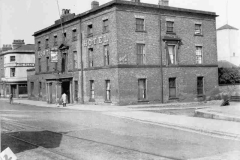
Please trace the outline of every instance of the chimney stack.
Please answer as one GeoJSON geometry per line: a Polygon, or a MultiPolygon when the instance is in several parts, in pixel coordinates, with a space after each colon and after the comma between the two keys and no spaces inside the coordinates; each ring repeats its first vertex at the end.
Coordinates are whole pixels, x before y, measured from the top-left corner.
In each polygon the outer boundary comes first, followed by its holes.
{"type": "Polygon", "coordinates": [[[92,1],[91,4],[91,9],[93,9],[99,7],[99,2],[97,1],[92,1]]]}
{"type": "Polygon", "coordinates": [[[5,44],[4,46],[3,44],[2,51],[2,52],[10,50],[12,50],[12,48],[11,44],[5,44]]]}
{"type": "Polygon", "coordinates": [[[168,6],[169,6],[169,0],[159,0],[159,5],[168,6]]]}
{"type": "Polygon", "coordinates": [[[25,44],[24,40],[14,40],[12,44],[13,50],[20,47],[25,44]]]}

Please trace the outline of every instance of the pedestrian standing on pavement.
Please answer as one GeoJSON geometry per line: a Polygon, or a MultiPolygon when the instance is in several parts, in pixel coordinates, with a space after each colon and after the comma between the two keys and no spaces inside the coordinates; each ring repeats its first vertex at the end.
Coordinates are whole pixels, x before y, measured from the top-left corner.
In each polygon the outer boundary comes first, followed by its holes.
{"type": "Polygon", "coordinates": [[[10,104],[14,103],[13,102],[13,94],[11,93],[10,92],[9,99],[10,104]]]}
{"type": "Polygon", "coordinates": [[[67,95],[64,93],[63,93],[61,98],[62,98],[63,107],[66,107],[67,95]]]}

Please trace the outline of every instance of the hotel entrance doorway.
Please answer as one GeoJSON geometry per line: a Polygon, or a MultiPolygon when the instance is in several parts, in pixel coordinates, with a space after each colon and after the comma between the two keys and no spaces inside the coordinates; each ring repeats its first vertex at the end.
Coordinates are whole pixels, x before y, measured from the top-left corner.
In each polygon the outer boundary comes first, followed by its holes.
{"type": "Polygon", "coordinates": [[[70,81],[63,81],[62,84],[62,95],[64,92],[67,96],[67,103],[70,103],[70,81]]]}

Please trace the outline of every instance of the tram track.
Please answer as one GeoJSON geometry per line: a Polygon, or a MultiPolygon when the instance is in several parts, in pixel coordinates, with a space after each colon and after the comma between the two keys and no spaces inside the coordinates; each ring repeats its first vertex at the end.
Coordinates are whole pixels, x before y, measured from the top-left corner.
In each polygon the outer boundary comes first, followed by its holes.
{"type": "MultiPolygon", "coordinates": [[[[3,120],[2,122],[6,123],[7,124],[15,125],[19,127],[25,127],[25,131],[29,130],[41,131],[45,131],[53,134],[57,134],[63,137],[66,137],[77,140],[84,141],[91,143],[95,143],[101,145],[108,146],[116,148],[123,150],[131,151],[132,152],[136,152],[140,154],[145,154],[151,156],[159,157],[160,158],[164,158],[170,160],[182,160],[182,159],[160,155],[155,153],[148,152],[136,149],[126,147],[112,144],[110,143],[101,142],[89,139],[73,136],[62,133],[52,131],[42,128],[28,125],[17,122],[8,122],[3,120]]],[[[70,159],[75,159],[72,157],[66,156],[57,151],[56,151],[53,149],[48,149],[42,146],[32,142],[30,142],[24,138],[20,137],[21,136],[16,136],[8,134],[5,134],[5,135],[31,145],[37,147],[38,147],[44,150],[60,156],[70,159]]],[[[17,132],[16,129],[15,131],[17,132]]]]}

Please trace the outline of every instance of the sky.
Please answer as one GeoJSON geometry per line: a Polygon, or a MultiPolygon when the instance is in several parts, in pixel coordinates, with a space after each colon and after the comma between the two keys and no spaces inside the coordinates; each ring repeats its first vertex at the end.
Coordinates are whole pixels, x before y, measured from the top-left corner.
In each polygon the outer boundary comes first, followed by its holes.
{"type": "MultiPolygon", "coordinates": [[[[88,10],[90,10],[92,0],[27,0],[0,0],[0,48],[4,44],[12,44],[14,39],[24,39],[25,44],[33,44],[34,40],[33,33],[44,28],[54,24],[55,20],[59,19],[59,14],[57,2],[59,3],[60,13],[63,8],[71,10],[71,13],[79,14],[88,10]]],[[[240,16],[240,10],[239,8],[240,4],[240,0],[169,0],[169,6],[206,11],[216,12],[216,14],[220,16],[215,20],[217,20],[216,27],[218,28],[224,25],[228,22],[228,24],[236,28],[240,29],[240,21],[238,16],[240,16]]],[[[158,0],[140,0],[144,3],[158,4],[158,0]]],[[[101,5],[106,3],[111,0],[97,0],[101,5]]]]}

